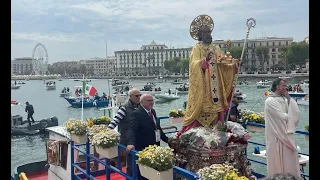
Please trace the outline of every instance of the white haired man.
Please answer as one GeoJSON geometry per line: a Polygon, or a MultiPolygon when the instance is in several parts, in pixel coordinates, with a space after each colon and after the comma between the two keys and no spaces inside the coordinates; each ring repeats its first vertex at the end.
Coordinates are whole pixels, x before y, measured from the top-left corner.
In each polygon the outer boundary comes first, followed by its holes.
{"type": "MultiPolygon", "coordinates": [[[[130,127],[128,133],[128,139],[127,152],[129,152],[133,149],[140,151],[146,147],[150,145],[156,145],[160,146],[160,140],[162,140],[168,144],[168,138],[161,129],[160,124],[157,120],[156,112],[153,108],[153,99],[152,95],[148,94],[143,94],[140,99],[140,104],[141,106],[134,111],[130,119],[130,127]]],[[[138,167],[138,180],[144,180],[145,178],[141,176],[139,169],[138,167]]]]}
{"type": "MultiPolygon", "coordinates": [[[[128,91],[129,99],[123,106],[121,106],[111,122],[108,126],[108,129],[114,129],[118,124],[119,126],[119,131],[121,135],[120,140],[120,144],[127,146],[128,140],[127,134],[130,127],[130,121],[131,115],[135,109],[139,106],[140,98],[141,95],[140,90],[136,89],[135,87],[128,91]]],[[[130,175],[132,174],[132,165],[131,156],[127,156],[126,159],[126,173],[130,175]]]]}

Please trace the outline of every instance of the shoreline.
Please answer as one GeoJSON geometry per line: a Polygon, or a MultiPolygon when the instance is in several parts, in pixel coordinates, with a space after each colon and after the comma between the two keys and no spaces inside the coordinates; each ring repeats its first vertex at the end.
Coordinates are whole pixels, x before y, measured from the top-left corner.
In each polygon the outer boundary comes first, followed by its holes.
{"type": "MultiPolygon", "coordinates": [[[[283,76],[289,76],[293,78],[301,78],[301,77],[305,78],[309,78],[309,73],[301,73],[281,74],[259,74],[255,73],[257,74],[239,74],[239,78],[275,78],[283,76]]],[[[41,77],[37,76],[35,77],[29,76],[31,77],[28,77],[29,80],[54,80],[61,79],[65,80],[68,79],[72,80],[72,79],[76,80],[77,79],[81,80],[83,78],[69,78],[49,77],[41,77]]],[[[85,79],[110,79],[114,78],[119,79],[127,79],[129,78],[126,76],[119,76],[107,77],[109,76],[103,77],[100,76],[96,77],[89,77],[85,79]]],[[[128,79],[154,79],[158,77],[159,76],[132,76],[128,79]]],[[[188,79],[188,76],[178,75],[173,75],[169,76],[164,76],[163,79],[173,79],[177,78],[188,79]]],[[[26,80],[27,78],[25,77],[11,77],[11,80],[26,80]]]]}

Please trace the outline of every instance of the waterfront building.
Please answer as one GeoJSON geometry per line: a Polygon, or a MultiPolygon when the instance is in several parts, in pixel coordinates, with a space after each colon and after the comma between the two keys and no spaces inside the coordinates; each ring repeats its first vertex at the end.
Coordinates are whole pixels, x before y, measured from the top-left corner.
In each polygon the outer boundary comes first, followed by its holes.
{"type": "MultiPolygon", "coordinates": [[[[176,57],[185,58],[189,59],[191,50],[192,47],[176,49],[172,48],[168,49],[168,47],[164,44],[157,44],[154,40],[148,45],[143,45],[140,50],[129,50],[115,51],[116,61],[116,65],[117,75],[141,75],[164,74],[168,72],[164,68],[164,61],[176,58],[176,57]]],[[[285,46],[289,46],[293,42],[293,38],[266,37],[264,38],[252,39],[248,39],[246,45],[245,58],[246,60],[243,67],[242,66],[242,71],[257,70],[263,71],[265,67],[266,72],[272,69],[276,69],[280,67],[279,62],[281,60],[279,51],[280,47],[285,46]],[[255,52],[255,48],[261,46],[265,46],[269,48],[269,52],[270,58],[264,65],[263,69],[262,63],[257,57],[255,52]]],[[[215,40],[213,43],[217,45],[225,52],[226,50],[226,40],[215,40]]],[[[244,39],[240,40],[231,40],[232,46],[243,46],[244,42],[244,39]]]]}
{"type": "Polygon", "coordinates": [[[116,57],[112,56],[108,56],[107,58],[103,58],[95,57],[88,59],[84,60],[80,60],[80,65],[84,64],[87,68],[88,69],[93,69],[93,73],[96,75],[107,75],[107,76],[116,74],[115,73],[115,69],[116,57]]]}
{"type": "Polygon", "coordinates": [[[32,59],[33,61],[32,57],[23,57],[19,58],[15,58],[15,59],[11,61],[11,74],[20,75],[30,75],[32,72],[33,70],[32,59]]]}
{"type": "MultiPolygon", "coordinates": [[[[246,71],[255,70],[262,71],[264,70],[269,71],[272,69],[276,69],[282,66],[280,66],[281,57],[279,49],[283,46],[288,46],[293,43],[293,38],[289,37],[290,38],[269,37],[266,37],[264,38],[252,39],[248,39],[246,45],[246,50],[244,56],[244,60],[245,59],[244,63],[242,66],[242,71],[246,71]],[[260,47],[258,46],[265,46],[269,48],[269,53],[270,57],[268,61],[264,64],[264,68],[261,61],[257,58],[256,51],[256,47],[260,47]]],[[[217,45],[225,52],[226,50],[226,40],[215,40],[213,43],[217,45]]],[[[244,41],[244,39],[240,40],[231,40],[232,47],[236,46],[243,47],[244,41]]]]}
{"type": "Polygon", "coordinates": [[[164,44],[157,44],[154,40],[148,45],[142,45],[141,49],[137,50],[129,50],[115,51],[116,63],[116,75],[139,75],[137,76],[156,75],[165,74],[168,72],[164,68],[164,61],[176,58],[184,59],[185,58],[189,59],[190,55],[191,47],[187,48],[169,48],[164,44]]]}

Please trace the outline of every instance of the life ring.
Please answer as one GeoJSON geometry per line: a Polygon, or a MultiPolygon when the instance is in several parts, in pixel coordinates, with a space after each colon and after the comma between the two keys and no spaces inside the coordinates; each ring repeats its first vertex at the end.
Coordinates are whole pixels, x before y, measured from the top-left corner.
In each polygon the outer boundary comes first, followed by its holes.
{"type": "Polygon", "coordinates": [[[11,100],[11,104],[17,105],[19,103],[15,100],[11,100]]]}
{"type": "Polygon", "coordinates": [[[40,120],[40,124],[41,128],[46,129],[44,128],[48,127],[48,122],[46,120],[42,120],[41,122],[40,120]]]}

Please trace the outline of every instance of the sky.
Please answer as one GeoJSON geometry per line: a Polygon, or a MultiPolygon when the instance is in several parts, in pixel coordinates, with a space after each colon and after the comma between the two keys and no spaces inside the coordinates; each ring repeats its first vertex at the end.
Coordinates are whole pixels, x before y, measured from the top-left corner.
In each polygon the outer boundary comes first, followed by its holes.
{"type": "Polygon", "coordinates": [[[11,0],[11,59],[22,57],[32,57],[32,52],[37,43],[41,43],[46,47],[50,64],[60,61],[69,61],[86,59],[96,57],[114,56],[114,51],[141,49],[141,45],[150,44],[152,40],[159,44],[165,44],[170,48],[192,47],[197,41],[192,39],[189,33],[190,24],[194,18],[201,14],[206,14],[212,17],[214,24],[212,35],[214,40],[232,40],[245,38],[247,28],[246,19],[251,18],[256,18],[256,26],[250,30],[249,38],[272,37],[293,37],[295,41],[301,41],[309,35],[309,1],[293,0],[201,0],[194,1],[186,0],[69,0],[11,0]]]}

